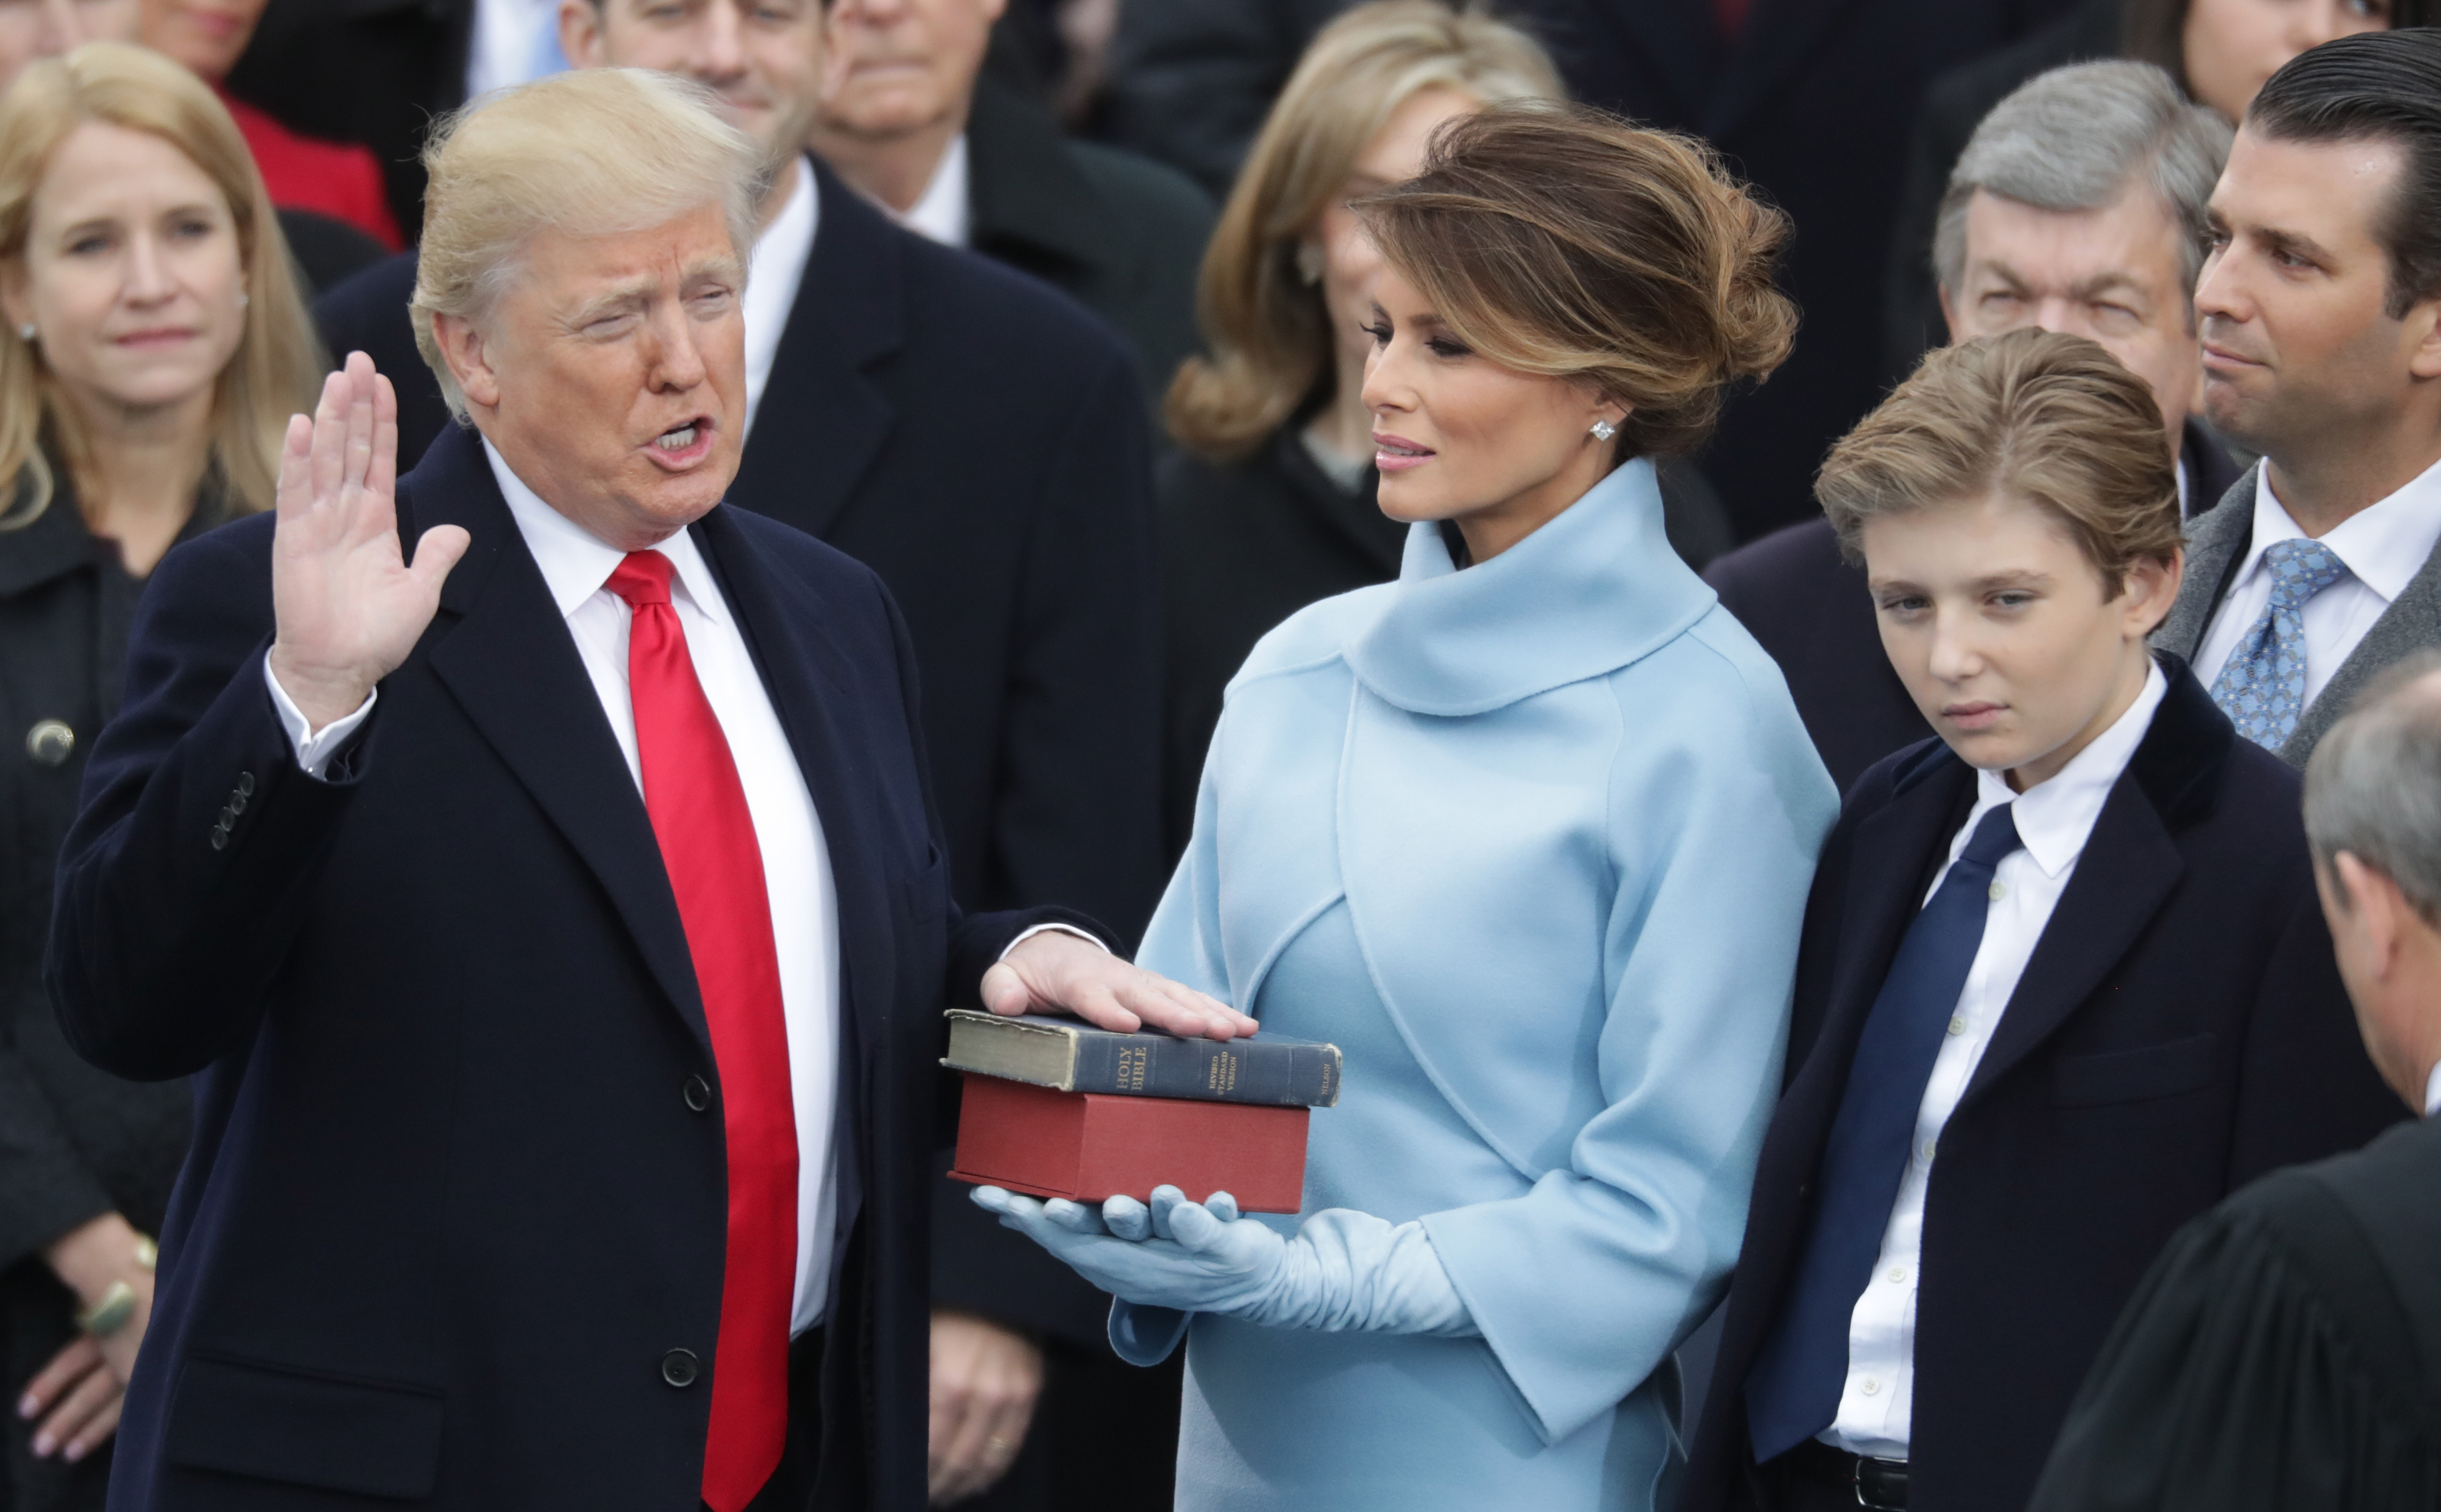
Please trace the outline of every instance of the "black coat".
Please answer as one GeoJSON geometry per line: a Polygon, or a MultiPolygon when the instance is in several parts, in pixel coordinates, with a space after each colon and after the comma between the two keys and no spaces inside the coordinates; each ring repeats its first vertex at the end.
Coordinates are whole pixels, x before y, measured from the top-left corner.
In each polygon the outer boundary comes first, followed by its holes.
{"type": "MultiPolygon", "coordinates": [[[[1779,664],[1819,757],[1843,794],[1872,763],[1932,733],[1885,656],[1863,569],[1842,560],[1832,527],[1820,517],[1784,529],[1717,559],[1702,570],[1724,603],[1779,664]]],[[[2201,422],[2191,419],[2184,428],[2180,456],[2191,508],[2198,513],[2216,506],[2242,470],[2201,422]]]]}
{"type": "MultiPolygon", "coordinates": [[[[42,984],[42,962],[51,913],[55,860],[77,812],[77,795],[94,742],[119,706],[125,648],[141,584],[125,571],[115,545],[91,535],[59,468],[62,482],[44,513],[18,528],[0,529],[0,1398],[12,1402],[25,1382],[74,1337],[74,1300],[41,1258],[41,1251],[71,1230],[115,1211],[147,1233],[159,1227],[188,1139],[190,1099],[184,1083],[132,1084],[97,1071],[67,1048],[42,984]]],[[[0,1459],[0,1508],[22,1512],[99,1506],[109,1456],[75,1467],[30,1458],[33,1427],[9,1411],[0,1459]]],[[[187,528],[190,535],[218,517],[220,506],[208,495],[187,528]]]]}
{"type": "Polygon", "coordinates": [[[367,144],[380,160],[393,217],[411,241],[420,230],[425,177],[420,156],[433,118],[462,103],[476,0],[269,0],[252,39],[226,82],[231,94],[266,111],[293,130],[329,140],[367,144]]]}
{"type": "MultiPolygon", "coordinates": [[[[722,1128],[681,1092],[693,1077],[718,1078],[686,945],[644,808],[542,579],[471,435],[455,434],[399,485],[403,539],[445,521],[473,534],[434,620],[327,783],[299,771],[260,673],[272,627],[269,519],[244,521],[173,552],[157,570],[133,634],[126,706],[99,739],[63,863],[48,979],[69,1042],[99,1067],[134,1078],[196,1074],[197,1139],[165,1230],[157,1310],[127,1399],[112,1505],[138,1509],[259,1507],[314,1486],[317,1507],[397,1498],[437,1507],[694,1506],[711,1395],[709,1372],[677,1380],[670,1353],[689,1349],[714,1369],[726,1225],[722,1128]]],[[[836,882],[841,973],[838,1246],[819,1388],[823,1475],[850,1505],[924,1506],[928,1194],[945,996],[970,1000],[983,969],[1020,928],[1058,911],[976,916],[956,907],[925,781],[912,645],[877,577],[796,531],[723,508],[691,528],[741,623],[820,814],[836,882]]]]}
{"type": "MultiPolygon", "coordinates": [[[[1965,1094],[1943,1131],[1926,1208],[1914,1339],[1915,1389],[1908,1491],[1916,1512],[1979,1512],[2023,1505],[2070,1402],[2119,1311],[2173,1233],[2240,1185],[2276,1167],[2360,1146],[2402,1112],[2365,1059],[2316,898],[2293,770],[2237,735],[2182,663],[2165,658],[2171,689],[2106,803],[1965,1094]]],[[[1926,887],[1974,801],[1976,773],[1937,742],[1877,763],[1854,786],[1821,857],[1803,926],[1784,1094],[1765,1139],[1715,1372],[1690,1461],[1686,1510],[1744,1505],[1750,1453],[1744,1387],[1791,1281],[1810,1223],[1807,1199],[1865,1020],[1926,887]]]]}
{"type": "Polygon", "coordinates": [[[2422,1512],[2441,1504],[2441,1122],[2430,1118],[2387,1133],[2365,1149],[2276,1174],[2247,1188],[2179,1233],[2124,1314],[2070,1413],[2031,1505],[2034,1512],[2422,1512]]]}
{"type": "Polygon", "coordinates": [[[968,125],[969,242],[974,250],[1050,282],[1105,320],[1131,345],[1149,395],[1158,400],[1181,363],[1200,346],[1194,308],[1196,278],[1214,222],[1213,205],[1194,182],[1173,169],[1135,154],[1065,137],[1050,113],[987,75],[978,81],[968,125]]]}

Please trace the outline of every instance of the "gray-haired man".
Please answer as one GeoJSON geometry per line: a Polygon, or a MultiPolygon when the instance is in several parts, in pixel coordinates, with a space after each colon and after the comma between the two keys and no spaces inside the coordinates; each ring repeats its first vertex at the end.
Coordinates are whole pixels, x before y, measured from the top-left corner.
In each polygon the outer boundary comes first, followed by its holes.
{"type": "MultiPolygon", "coordinates": [[[[2093,338],[2151,387],[2164,420],[2188,513],[2209,509],[2239,477],[2235,464],[2192,412],[2199,379],[2199,339],[2190,294],[2206,251],[2207,204],[2232,135],[2225,121],[2188,102],[2165,73],[2145,63],[2106,62],[2058,68],[2031,81],[1998,104],[1978,129],[1953,173],[1937,225],[1935,261],[1953,341],[2031,325],[2093,338]]],[[[1705,574],[1724,602],[1780,662],[1820,756],[1842,790],[1880,757],[1931,734],[1885,658],[1862,572],[1841,562],[1831,528],[1819,518],[1764,538],[1713,563],[1705,574]]]]}
{"type": "Polygon", "coordinates": [[[2429,1383],[2441,1377],[2441,1221],[2430,1197],[2441,1174],[2441,654],[2427,649],[2391,666],[2319,745],[2306,767],[2305,809],[2322,904],[2366,1048],[2391,1089],[2424,1116],[2359,1152],[2274,1174],[2238,1192],[2176,1237],[2120,1322],[2070,1413],[2032,1504],[2035,1512],[2159,1512],[2189,1506],[2245,1512],[2311,1505],[2331,1512],[2433,1506],[2441,1497],[2441,1441],[2429,1383]]]}

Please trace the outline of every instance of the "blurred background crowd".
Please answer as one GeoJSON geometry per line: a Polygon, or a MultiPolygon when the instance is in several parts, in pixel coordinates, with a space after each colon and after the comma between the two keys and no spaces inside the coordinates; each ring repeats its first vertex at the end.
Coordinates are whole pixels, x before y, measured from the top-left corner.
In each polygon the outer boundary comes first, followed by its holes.
{"type": "MultiPolygon", "coordinates": [[[[2196,413],[2201,219],[2234,122],[2283,63],[2336,36],[2430,23],[2434,0],[1506,0],[1494,7],[1275,0],[4,0],[0,8],[0,1373],[11,1391],[0,1512],[99,1506],[117,1403],[150,1305],[150,1255],[189,1132],[184,1087],[112,1082],[65,1049],[39,980],[52,874],[92,737],[116,710],[129,629],[147,572],[176,542],[269,503],[280,432],[337,356],[364,350],[400,387],[403,471],[451,421],[408,324],[429,123],[479,95],[576,65],[675,70],[721,93],[775,163],[747,299],[750,441],[732,498],[829,540],[881,572],[909,621],[956,893],[969,909],[1058,900],[1139,930],[1180,848],[1224,685],[1261,634],[1308,602],[1397,576],[1405,531],[1373,508],[1371,418],[1361,397],[1375,254],[1346,201],[1417,173],[1434,128],[1495,101],[1566,97],[1706,139],[1794,225],[1778,277],[1802,315],[1786,365],[1732,395],[1710,444],[1661,469],[1670,540],[1781,661],[1835,781],[1928,732],[1872,640],[1871,618],[1813,497],[1822,455],[1935,345],[2034,323],[2097,338],[2151,387],[2172,435],[2188,513],[2209,511],[2250,461],[2196,413]],[[2122,216],[2109,279],[2036,288],[2046,215],[2122,216]],[[26,69],[93,40],[140,43],[158,65],[112,64],[69,86],[26,69]],[[2152,66],[2053,99],[2019,87],[2059,65],[2116,58],[2152,66]],[[2087,161],[2055,151],[2061,125],[2103,112],[2128,123],[2087,161]],[[118,1288],[133,1300],[115,1328],[79,1327],[118,1288]],[[2151,171],[2159,196],[2123,198],[2131,163],[2151,171]],[[148,346],[131,317],[181,335],[148,346]]],[[[942,1184],[935,1220],[932,1473],[935,1501],[993,1508],[1168,1505],[1180,1363],[1138,1373],[1109,1354],[1102,1295],[942,1184]]]]}

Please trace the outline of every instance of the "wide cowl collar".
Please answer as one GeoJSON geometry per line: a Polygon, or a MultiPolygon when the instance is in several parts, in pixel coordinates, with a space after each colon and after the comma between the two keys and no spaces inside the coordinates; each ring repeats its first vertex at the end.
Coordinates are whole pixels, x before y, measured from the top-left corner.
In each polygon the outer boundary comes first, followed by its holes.
{"type": "Polygon", "coordinates": [[[1715,595],[1678,557],[1666,539],[1657,477],[1649,459],[1624,463],[1557,517],[1500,556],[1462,571],[1456,568],[1436,523],[1411,527],[1398,581],[1380,617],[1348,643],[1345,658],[1365,689],[1396,707],[1422,715],[1474,715],[1630,664],[1683,634],[1715,603],[1715,595]]]}

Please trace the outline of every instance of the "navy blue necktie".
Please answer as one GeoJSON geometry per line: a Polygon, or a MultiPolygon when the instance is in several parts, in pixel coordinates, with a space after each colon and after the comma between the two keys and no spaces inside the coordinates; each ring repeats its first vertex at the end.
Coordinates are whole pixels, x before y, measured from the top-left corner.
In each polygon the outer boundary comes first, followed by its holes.
{"type": "Polygon", "coordinates": [[[2012,802],[1990,810],[1905,935],[1865,1026],[1820,1164],[1813,1222],[1788,1295],[1748,1377],[1745,1391],[1754,1457],[1761,1464],[1815,1436],[1835,1420],[1846,1381],[1853,1311],[1876,1262],[1908,1162],[1925,1089],[1982,938],[1998,863],[2020,846],[2012,802]]]}

